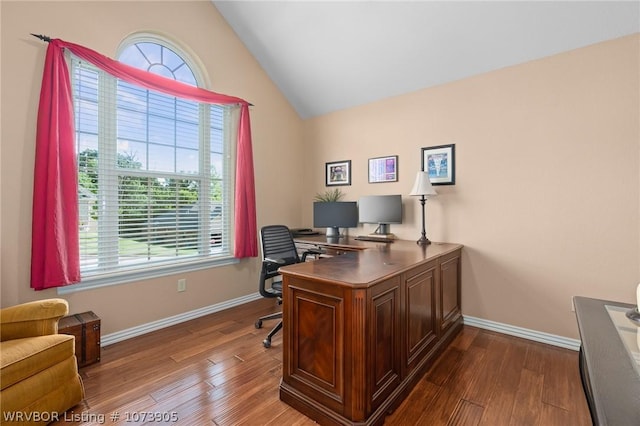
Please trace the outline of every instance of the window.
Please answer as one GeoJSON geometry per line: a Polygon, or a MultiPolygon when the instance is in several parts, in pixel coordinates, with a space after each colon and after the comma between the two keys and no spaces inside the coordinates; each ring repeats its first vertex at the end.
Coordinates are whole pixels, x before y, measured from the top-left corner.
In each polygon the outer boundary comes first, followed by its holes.
{"type": "MultiPolygon", "coordinates": [[[[199,103],[147,90],[119,80],[72,56],[72,66],[79,189],[80,237],[80,258],[83,281],[118,281],[175,270],[188,269],[228,262],[232,257],[234,151],[237,126],[233,122],[237,108],[199,103]]],[[[195,86],[201,86],[198,69],[188,56],[162,38],[144,36],[129,40],[117,57],[121,62],[195,86]]]]}

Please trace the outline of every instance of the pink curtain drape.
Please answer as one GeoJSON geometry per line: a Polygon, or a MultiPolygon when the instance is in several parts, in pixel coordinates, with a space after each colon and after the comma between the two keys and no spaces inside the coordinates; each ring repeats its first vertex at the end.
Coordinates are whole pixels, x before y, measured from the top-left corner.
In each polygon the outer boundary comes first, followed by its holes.
{"type": "Polygon", "coordinates": [[[49,43],[46,56],[39,104],[34,182],[31,287],[37,290],[70,284],[80,281],[78,235],[77,187],[77,173],[74,145],[73,103],[68,69],[64,57],[64,49],[69,49],[73,54],[121,80],[170,95],[204,103],[228,105],[237,103],[241,108],[237,145],[235,229],[234,256],[238,258],[253,257],[258,255],[255,201],[255,190],[249,109],[249,103],[242,99],[212,92],[123,64],[82,46],[58,39],[52,39],[49,43]]]}
{"type": "Polygon", "coordinates": [[[57,52],[55,48],[49,48],[46,54],[39,105],[37,125],[33,201],[31,276],[31,287],[37,290],[73,283],[80,281],[78,226],[77,170],[75,166],[73,110],[73,102],[68,69],[63,56],[57,52]]]}

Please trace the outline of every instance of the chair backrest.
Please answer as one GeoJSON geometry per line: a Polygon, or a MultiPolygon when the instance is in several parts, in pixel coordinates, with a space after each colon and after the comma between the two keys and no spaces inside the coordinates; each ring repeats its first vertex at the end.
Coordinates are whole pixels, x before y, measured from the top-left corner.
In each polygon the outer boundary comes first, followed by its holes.
{"type": "Polygon", "coordinates": [[[261,228],[261,240],[263,260],[268,258],[280,261],[280,266],[299,263],[300,259],[292,236],[288,227],[283,225],[270,225],[261,228]]]}
{"type": "Polygon", "coordinates": [[[280,283],[276,284],[272,283],[271,287],[267,288],[266,281],[279,275],[279,268],[282,266],[299,263],[300,259],[297,252],[293,238],[288,227],[281,225],[270,225],[262,228],[260,233],[263,258],[260,276],[259,287],[260,294],[264,297],[281,297],[282,293],[282,288],[280,283]]]}

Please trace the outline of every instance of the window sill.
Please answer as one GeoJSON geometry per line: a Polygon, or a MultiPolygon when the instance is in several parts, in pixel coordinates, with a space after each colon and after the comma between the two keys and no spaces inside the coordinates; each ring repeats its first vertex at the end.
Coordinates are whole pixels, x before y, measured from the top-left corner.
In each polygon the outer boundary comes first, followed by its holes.
{"type": "Polygon", "coordinates": [[[84,280],[80,283],[57,288],[57,294],[61,295],[73,293],[80,291],[88,290],[133,282],[143,280],[162,277],[174,274],[230,265],[239,263],[239,259],[231,257],[229,258],[201,261],[187,264],[169,266],[130,272],[106,277],[90,278],[84,280]]]}

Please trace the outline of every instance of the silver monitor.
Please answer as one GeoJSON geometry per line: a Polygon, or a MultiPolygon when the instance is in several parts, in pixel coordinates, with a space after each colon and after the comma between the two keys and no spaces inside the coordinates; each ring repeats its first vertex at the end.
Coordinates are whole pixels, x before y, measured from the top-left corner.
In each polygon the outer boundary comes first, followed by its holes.
{"type": "Polygon", "coordinates": [[[380,225],[374,233],[379,234],[390,235],[390,224],[398,224],[402,223],[402,200],[401,195],[372,195],[360,197],[359,201],[358,210],[360,223],[371,223],[380,225]]]}

